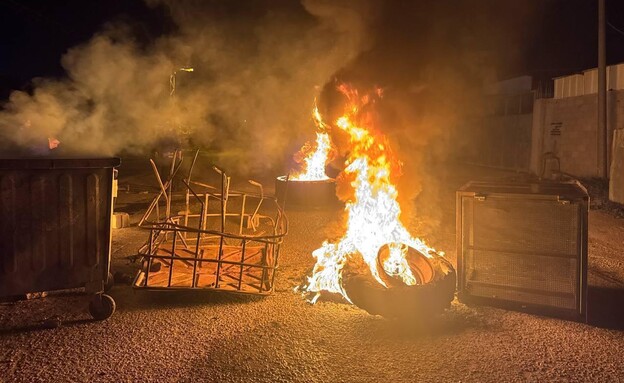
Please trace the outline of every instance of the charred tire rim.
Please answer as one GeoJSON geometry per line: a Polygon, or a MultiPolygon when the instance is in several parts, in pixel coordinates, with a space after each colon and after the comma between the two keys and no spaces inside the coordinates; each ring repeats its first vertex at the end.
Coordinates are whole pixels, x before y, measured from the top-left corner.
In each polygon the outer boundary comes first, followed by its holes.
{"type": "MultiPolygon", "coordinates": [[[[419,285],[427,284],[435,279],[436,275],[436,271],[429,257],[426,256],[421,252],[411,247],[407,247],[405,255],[411,270],[419,285]]],[[[399,287],[404,286],[404,283],[397,277],[387,274],[383,267],[383,263],[388,255],[390,254],[390,248],[388,244],[385,244],[379,249],[377,257],[377,264],[381,279],[385,282],[388,287],[399,287]]]]}
{"type": "Polygon", "coordinates": [[[356,271],[347,269],[343,270],[343,287],[349,298],[354,304],[372,314],[392,318],[422,318],[440,313],[449,307],[454,298],[456,283],[456,273],[450,262],[443,257],[435,253],[428,257],[414,249],[410,248],[414,259],[409,263],[421,283],[413,286],[409,286],[395,280],[391,276],[385,275],[383,269],[379,268],[382,279],[388,286],[387,288],[377,282],[367,268],[364,274],[360,268],[356,271]]]}

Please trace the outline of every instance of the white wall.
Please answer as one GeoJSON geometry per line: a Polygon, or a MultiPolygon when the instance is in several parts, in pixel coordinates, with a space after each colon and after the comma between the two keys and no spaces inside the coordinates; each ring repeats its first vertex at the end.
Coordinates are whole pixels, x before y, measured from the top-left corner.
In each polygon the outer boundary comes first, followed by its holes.
{"type": "MultiPolygon", "coordinates": [[[[533,120],[531,157],[531,170],[538,175],[541,170],[543,155],[547,152],[553,152],[560,160],[562,171],[578,177],[598,177],[600,166],[597,148],[597,94],[590,94],[581,96],[556,99],[540,99],[535,101],[533,120]]],[[[607,104],[607,117],[609,148],[611,148],[612,131],[616,129],[624,129],[624,90],[608,91],[607,104]]]]}

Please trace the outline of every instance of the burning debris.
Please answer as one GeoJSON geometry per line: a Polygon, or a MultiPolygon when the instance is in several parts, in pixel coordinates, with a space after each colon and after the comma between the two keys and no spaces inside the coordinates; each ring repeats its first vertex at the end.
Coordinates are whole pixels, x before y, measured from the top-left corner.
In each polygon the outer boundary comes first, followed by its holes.
{"type": "Polygon", "coordinates": [[[178,175],[182,162],[181,156],[173,156],[169,174],[163,183],[155,162],[151,162],[161,190],[152,202],[138,225],[149,230],[149,239],[138,251],[143,258],[142,265],[134,281],[134,287],[157,289],[206,289],[267,295],[273,291],[275,274],[282,241],[287,232],[287,220],[275,198],[265,196],[262,185],[254,181],[248,182],[259,190],[253,193],[235,191],[230,188],[231,180],[221,168],[213,167],[220,179],[220,187],[214,187],[204,182],[192,180],[192,174],[199,152],[196,152],[187,176],[182,182],[186,185],[184,196],[184,210],[176,214],[171,211],[175,206],[171,186],[178,175]]]}
{"type": "Polygon", "coordinates": [[[382,94],[380,89],[373,95],[360,95],[356,89],[341,84],[339,91],[348,99],[342,115],[335,122],[336,127],[349,137],[350,150],[345,162],[345,168],[338,180],[346,204],[345,208],[348,218],[346,233],[337,243],[324,242],[322,246],[313,252],[316,263],[312,274],[302,288],[303,292],[312,296],[311,303],[316,302],[322,292],[338,293],[350,302],[360,306],[372,313],[378,313],[388,316],[402,316],[408,311],[418,315],[427,310],[439,311],[450,304],[455,290],[455,272],[451,265],[437,252],[419,239],[412,236],[400,221],[401,210],[397,200],[398,192],[394,183],[401,173],[401,162],[395,157],[386,138],[376,128],[372,112],[373,105],[382,94]]]}
{"type": "Polygon", "coordinates": [[[314,145],[307,141],[295,156],[295,161],[300,164],[302,168],[293,175],[291,175],[290,180],[295,181],[319,181],[326,180],[330,178],[326,173],[326,165],[332,158],[335,150],[332,145],[329,133],[329,126],[323,120],[316,104],[313,110],[313,117],[317,127],[316,140],[314,145]]]}
{"type": "Polygon", "coordinates": [[[317,127],[315,144],[307,141],[294,157],[295,162],[300,165],[300,169],[289,176],[281,176],[276,179],[276,195],[280,201],[284,201],[288,198],[288,202],[297,206],[318,207],[336,204],[335,191],[335,180],[326,174],[326,166],[333,158],[335,151],[330,138],[330,127],[323,120],[316,104],[313,110],[313,118],[317,127]]]}
{"type": "Polygon", "coordinates": [[[336,196],[336,186],[334,178],[329,178],[325,180],[309,181],[293,181],[286,176],[280,176],[276,178],[276,194],[278,201],[282,202],[288,205],[303,209],[308,208],[323,208],[337,205],[339,202],[336,196]]]}

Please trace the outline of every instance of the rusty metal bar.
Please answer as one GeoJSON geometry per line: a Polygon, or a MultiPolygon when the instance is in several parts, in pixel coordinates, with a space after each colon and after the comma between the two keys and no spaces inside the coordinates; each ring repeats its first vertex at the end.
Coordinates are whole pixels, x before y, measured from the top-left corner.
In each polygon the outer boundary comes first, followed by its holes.
{"type": "Polygon", "coordinates": [[[251,225],[254,231],[256,230],[255,223],[254,221],[257,215],[264,200],[264,196],[263,187],[261,183],[252,180],[248,180],[248,182],[252,185],[257,186],[260,190],[260,198],[255,210],[249,219],[250,219],[251,225]]]}
{"type": "Polygon", "coordinates": [[[175,230],[173,234],[172,245],[171,262],[169,270],[168,283],[168,287],[172,286],[171,285],[172,278],[174,265],[175,260],[174,260],[176,253],[175,254],[177,230],[176,232],[175,230]]]}
{"type": "Polygon", "coordinates": [[[241,235],[226,233],[222,233],[218,231],[210,230],[204,230],[189,228],[173,223],[167,223],[168,229],[163,229],[162,227],[163,223],[149,223],[151,224],[141,228],[159,230],[170,232],[175,231],[187,231],[193,233],[199,233],[211,235],[215,237],[225,237],[230,239],[241,240],[245,239],[248,240],[252,240],[264,243],[278,243],[275,241],[280,241],[283,236],[283,232],[272,235],[255,236],[251,235],[241,235]]]}
{"type": "Polygon", "coordinates": [[[217,256],[217,269],[215,275],[215,287],[219,289],[219,280],[221,269],[221,265],[223,261],[221,260],[223,247],[224,238],[225,237],[221,236],[219,242],[219,250],[217,256]]]}
{"type": "Polygon", "coordinates": [[[169,184],[167,190],[168,190],[167,207],[167,214],[166,219],[169,219],[171,211],[171,201],[173,189],[173,185],[174,171],[175,166],[178,155],[178,150],[175,150],[173,154],[173,155],[170,167],[168,182],[169,184]]]}
{"type": "MultiPolygon", "coordinates": [[[[142,225],[147,219],[151,214],[155,207],[157,211],[157,221],[160,221],[159,208],[158,202],[161,196],[165,195],[165,198],[167,198],[166,193],[166,187],[168,187],[168,181],[163,184],[155,164],[153,160],[150,159],[150,162],[155,173],[157,180],[161,186],[159,194],[155,197],[143,216],[138,225],[138,226],[142,226],[142,225]]],[[[174,176],[178,172],[180,168],[183,161],[181,160],[178,164],[174,172],[174,176]]]]}
{"type": "Polygon", "coordinates": [[[272,245],[276,247],[276,249],[274,249],[275,253],[274,266],[272,269],[270,286],[266,286],[268,287],[267,291],[272,291],[274,287],[274,283],[276,274],[276,270],[278,266],[278,261],[279,251],[281,246],[282,245],[278,244],[276,245],[272,245]]]}
{"type": "Polygon", "coordinates": [[[242,243],[241,259],[240,264],[241,264],[240,268],[239,279],[238,288],[240,291],[242,283],[243,267],[245,255],[246,242],[244,239],[242,243]]]}
{"type": "MultiPolygon", "coordinates": [[[[265,281],[266,277],[267,270],[263,268],[262,272],[262,276],[261,278],[259,292],[262,292],[263,288],[263,282],[265,281]]],[[[266,260],[267,255],[269,251],[269,244],[265,244],[264,250],[262,263],[263,265],[267,263],[266,260]]]]}
{"type": "MultiPolygon", "coordinates": [[[[158,199],[162,194],[164,196],[166,203],[167,208],[166,211],[166,218],[170,217],[169,216],[169,197],[167,194],[167,190],[164,184],[163,183],[155,163],[151,158],[150,161],[159,186],[161,190],[161,194],[157,197],[158,199]]],[[[158,219],[160,219],[159,213],[158,215],[158,219]]]]}
{"type": "Polygon", "coordinates": [[[246,195],[243,195],[242,198],[241,208],[239,224],[239,235],[242,234],[244,217],[245,215],[246,195]]]}
{"type": "MultiPolygon", "coordinates": [[[[184,222],[184,226],[188,226],[188,223],[190,215],[190,194],[188,188],[185,193],[185,207],[184,222]]],[[[186,238],[187,233],[185,231],[182,237],[186,238]]]]}
{"type": "MultiPolygon", "coordinates": [[[[198,233],[196,242],[195,253],[193,268],[192,287],[196,287],[196,283],[197,257],[199,252],[201,236],[199,232],[198,233]]],[[[201,205],[201,210],[203,214],[205,207],[203,202],[186,181],[183,181],[188,189],[194,196],[201,205]]],[[[203,223],[203,215],[202,213],[199,224],[200,228],[203,223]]]]}
{"type": "Polygon", "coordinates": [[[216,172],[220,174],[221,178],[221,194],[220,198],[221,204],[221,212],[220,210],[221,218],[221,232],[225,232],[225,215],[224,215],[226,207],[225,204],[225,200],[226,196],[225,192],[226,186],[226,176],[223,170],[215,166],[213,166],[213,168],[216,172]]]}
{"type": "Polygon", "coordinates": [[[196,150],[195,154],[191,163],[186,181],[186,182],[189,186],[191,183],[191,178],[197,158],[198,158],[199,150],[196,150]]]}
{"type": "Polygon", "coordinates": [[[152,262],[153,242],[153,230],[150,230],[149,241],[148,258],[147,267],[145,273],[145,282],[144,286],[147,287],[148,285],[149,273],[151,266],[152,262]]]}
{"type": "MultiPolygon", "coordinates": [[[[209,195],[207,194],[204,195],[205,200],[205,204],[208,208],[209,204],[209,195]]],[[[206,230],[206,223],[207,219],[206,218],[203,222],[203,225],[200,226],[202,230],[206,230]]],[[[208,209],[207,208],[204,212],[203,210],[201,216],[207,215],[208,211],[208,209]]],[[[199,233],[198,235],[200,235],[199,233]]]]}
{"type": "MultiPolygon", "coordinates": [[[[211,263],[219,263],[230,266],[234,267],[241,266],[260,269],[272,269],[275,267],[268,265],[263,265],[255,263],[242,263],[239,261],[234,261],[210,259],[204,259],[200,262],[211,263]]],[[[171,255],[161,255],[155,254],[150,257],[157,260],[167,260],[171,258],[171,255]]],[[[192,261],[199,258],[191,256],[177,256],[176,260],[188,261],[192,261]]]]}

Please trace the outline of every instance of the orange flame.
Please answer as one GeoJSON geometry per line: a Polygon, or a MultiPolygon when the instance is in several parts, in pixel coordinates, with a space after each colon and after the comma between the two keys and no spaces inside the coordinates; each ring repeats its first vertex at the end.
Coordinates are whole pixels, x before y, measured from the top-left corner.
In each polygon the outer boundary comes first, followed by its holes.
{"type": "MultiPolygon", "coordinates": [[[[418,283],[405,257],[408,245],[428,256],[432,249],[421,240],[413,237],[403,225],[400,220],[401,209],[397,201],[398,191],[392,181],[400,175],[402,163],[394,156],[386,137],[374,130],[373,116],[370,111],[374,102],[374,98],[368,95],[360,97],[358,91],[342,84],[338,89],[344,94],[348,101],[343,115],[336,120],[336,126],[349,135],[350,143],[350,152],[345,162],[344,179],[348,179],[353,190],[353,195],[346,203],[345,209],[348,215],[346,232],[338,243],[324,242],[321,247],[312,253],[317,262],[303,289],[307,293],[316,293],[312,299],[313,303],[319,298],[321,290],[341,294],[350,301],[341,284],[342,269],[351,257],[361,257],[369,267],[372,274],[379,283],[387,287],[381,278],[378,266],[378,251],[385,244],[389,244],[389,256],[383,261],[382,268],[386,274],[398,277],[408,286],[418,283]]],[[[381,90],[377,90],[376,96],[381,98],[381,90]]]]}
{"type": "Polygon", "coordinates": [[[328,161],[332,147],[327,124],[325,124],[316,104],[313,110],[313,116],[317,129],[315,146],[308,142],[302,147],[295,157],[297,159],[303,157],[303,160],[297,162],[302,162],[302,168],[300,172],[290,176],[290,180],[299,181],[317,181],[329,179],[325,172],[325,167],[328,161]]]}

